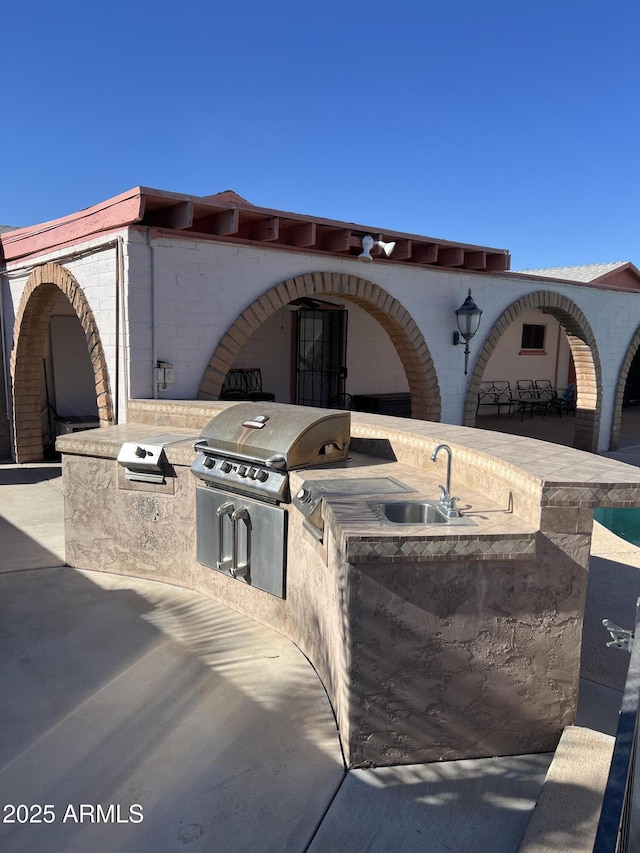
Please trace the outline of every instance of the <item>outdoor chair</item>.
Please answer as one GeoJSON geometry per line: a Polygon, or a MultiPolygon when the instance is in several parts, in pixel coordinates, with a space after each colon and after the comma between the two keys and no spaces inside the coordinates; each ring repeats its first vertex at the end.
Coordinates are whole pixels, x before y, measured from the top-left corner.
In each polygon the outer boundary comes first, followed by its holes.
{"type": "Polygon", "coordinates": [[[228,371],[222,386],[219,397],[220,400],[248,400],[246,385],[244,378],[244,371],[241,369],[232,369],[228,371]]]}
{"type": "Polygon", "coordinates": [[[544,380],[534,380],[534,385],[538,394],[539,404],[539,411],[544,416],[551,408],[557,396],[557,392],[553,387],[551,380],[546,379],[544,380]]]}
{"type": "Polygon", "coordinates": [[[263,391],[262,386],[261,368],[244,369],[247,396],[251,401],[275,401],[275,394],[263,391]]]}
{"type": "Polygon", "coordinates": [[[575,418],[576,404],[575,384],[570,383],[564,391],[561,396],[556,395],[556,397],[551,405],[551,410],[556,413],[561,417],[563,412],[567,413],[571,411],[575,418]]]}
{"type": "Polygon", "coordinates": [[[481,382],[478,394],[476,412],[477,417],[480,407],[487,406],[497,409],[497,416],[499,420],[501,408],[506,407],[510,414],[513,406],[511,387],[508,381],[490,381],[485,382],[481,382]]]}
{"type": "Polygon", "coordinates": [[[243,369],[239,368],[229,370],[226,376],[219,395],[219,400],[258,401],[275,401],[275,394],[262,391],[262,380],[260,368],[243,369]]]}
{"type": "Polygon", "coordinates": [[[535,384],[534,380],[517,380],[516,387],[516,393],[513,402],[515,407],[513,414],[520,413],[522,422],[527,411],[532,418],[535,411],[545,416],[547,403],[540,400],[539,392],[535,384]]]}
{"type": "Polygon", "coordinates": [[[352,395],[345,393],[337,394],[330,398],[328,407],[333,409],[350,410],[352,409],[352,395]]]}

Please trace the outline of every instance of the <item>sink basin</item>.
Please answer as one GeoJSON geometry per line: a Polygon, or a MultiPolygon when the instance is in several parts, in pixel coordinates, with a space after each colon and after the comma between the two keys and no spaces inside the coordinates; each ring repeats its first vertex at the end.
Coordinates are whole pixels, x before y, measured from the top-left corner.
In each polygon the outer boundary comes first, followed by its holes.
{"type": "Polygon", "coordinates": [[[381,519],[385,523],[404,525],[440,524],[450,526],[473,526],[474,522],[464,517],[448,518],[440,511],[437,501],[394,501],[392,502],[380,502],[370,503],[371,507],[381,519]]]}

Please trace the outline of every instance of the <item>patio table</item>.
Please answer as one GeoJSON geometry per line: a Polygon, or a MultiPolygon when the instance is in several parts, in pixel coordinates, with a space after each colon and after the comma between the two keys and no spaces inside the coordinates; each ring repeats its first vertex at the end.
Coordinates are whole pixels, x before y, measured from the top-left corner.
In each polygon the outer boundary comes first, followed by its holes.
{"type": "Polygon", "coordinates": [[[558,397],[557,390],[552,388],[541,391],[529,390],[523,390],[514,392],[510,398],[513,408],[509,417],[510,419],[518,412],[522,423],[525,414],[527,411],[532,418],[534,413],[540,413],[544,419],[549,408],[558,397]]]}

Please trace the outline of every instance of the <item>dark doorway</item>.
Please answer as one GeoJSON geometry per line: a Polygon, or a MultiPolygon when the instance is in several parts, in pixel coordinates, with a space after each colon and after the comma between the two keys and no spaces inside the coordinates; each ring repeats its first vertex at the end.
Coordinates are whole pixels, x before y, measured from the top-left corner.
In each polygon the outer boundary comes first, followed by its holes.
{"type": "Polygon", "coordinates": [[[632,361],[627,378],[623,400],[623,406],[633,405],[640,403],[640,349],[638,349],[632,361]]]}
{"type": "Polygon", "coordinates": [[[344,395],[346,376],[346,350],[347,312],[341,305],[334,308],[324,308],[302,309],[297,312],[296,379],[296,403],[303,405],[326,407],[330,405],[334,399],[344,395]]]}

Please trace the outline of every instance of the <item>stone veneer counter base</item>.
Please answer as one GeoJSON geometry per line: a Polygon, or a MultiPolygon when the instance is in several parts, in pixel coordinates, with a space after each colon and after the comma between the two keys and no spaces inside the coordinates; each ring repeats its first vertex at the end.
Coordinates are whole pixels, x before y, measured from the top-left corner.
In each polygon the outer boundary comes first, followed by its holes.
{"type": "Polygon", "coordinates": [[[527,439],[442,424],[352,413],[352,458],[335,466],[291,472],[292,493],[307,479],[335,480],[335,494],[323,498],[323,539],[317,540],[294,505],[285,505],[288,525],[286,597],[282,600],[198,563],[195,554],[195,496],[198,482],[189,469],[194,457],[193,442],[215,413],[233,404],[190,401],[130,401],[128,424],[60,437],[57,445],[63,456],[67,561],[73,566],[150,578],[196,589],[282,632],[299,646],[318,670],[336,711],[347,763],[354,767],[552,751],[564,727],[573,721],[576,703],[581,633],[594,506],[640,506],[639,469],[575,450],[527,439]],[[384,524],[369,503],[376,496],[349,494],[344,481],[394,479],[407,491],[406,497],[435,499],[444,477],[444,459],[430,463],[431,452],[442,441],[453,449],[452,490],[475,527],[396,525],[384,524]],[[165,485],[127,482],[115,459],[121,443],[170,432],[185,434],[185,440],[166,447],[170,472],[165,485]]]}

